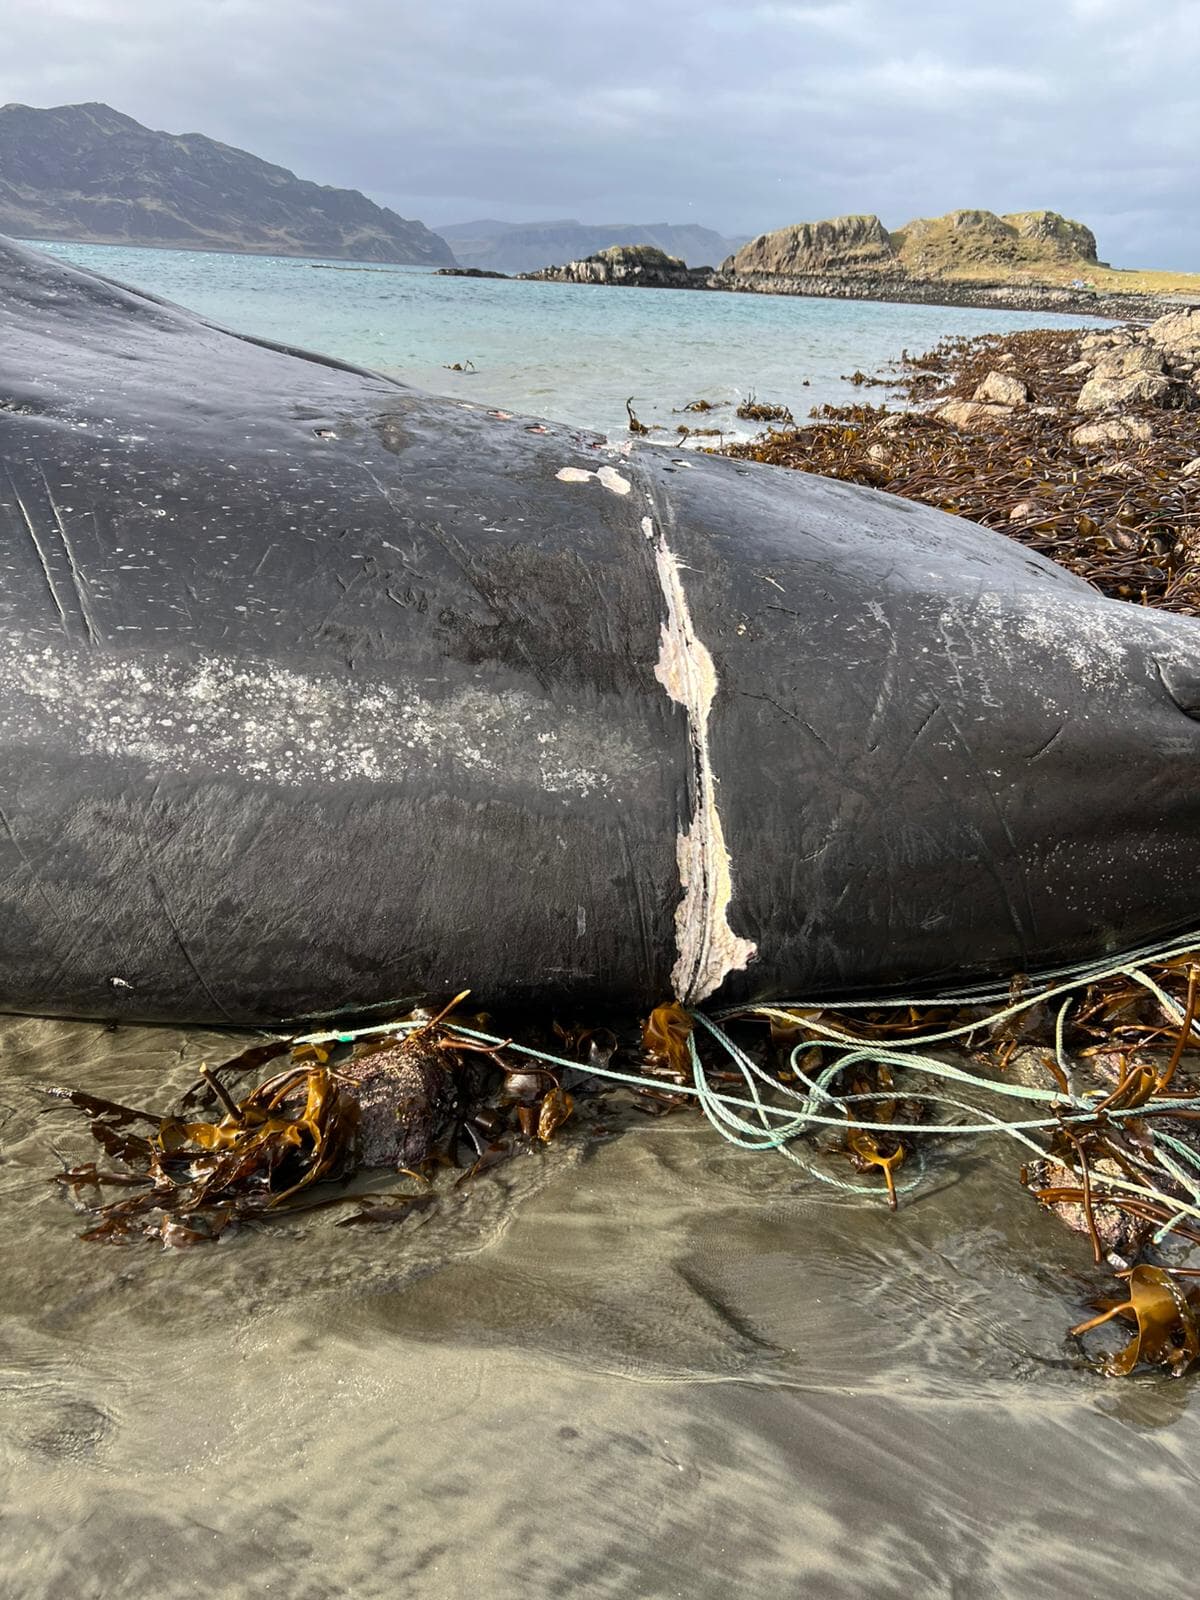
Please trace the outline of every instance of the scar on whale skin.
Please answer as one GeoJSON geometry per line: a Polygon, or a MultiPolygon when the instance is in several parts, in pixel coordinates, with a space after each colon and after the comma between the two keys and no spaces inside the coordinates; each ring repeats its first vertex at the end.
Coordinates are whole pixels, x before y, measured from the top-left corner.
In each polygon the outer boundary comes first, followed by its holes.
{"type": "Polygon", "coordinates": [[[623,496],[629,494],[631,487],[630,480],[610,466],[605,465],[595,471],[569,466],[561,468],[555,475],[562,482],[582,483],[595,478],[604,487],[614,493],[623,496]]]}
{"type": "Polygon", "coordinates": [[[675,914],[677,957],[671,978],[678,999],[695,1005],[716,991],[731,971],[744,969],[757,953],[757,945],[735,934],[727,918],[733,892],[731,866],[717,803],[708,740],[708,721],[717,690],[717,677],[711,654],[695,633],[676,558],[649,516],[642,518],[642,532],[653,545],[658,575],[667,610],[661,627],[660,652],[654,673],[671,698],[687,711],[691,745],[693,808],[690,828],[677,839],[677,858],[683,895],[675,914]]]}

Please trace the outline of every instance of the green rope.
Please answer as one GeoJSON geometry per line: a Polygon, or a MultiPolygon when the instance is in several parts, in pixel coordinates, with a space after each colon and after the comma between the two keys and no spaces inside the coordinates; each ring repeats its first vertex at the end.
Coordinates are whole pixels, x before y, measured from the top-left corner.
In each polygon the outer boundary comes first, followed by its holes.
{"type": "MultiPolygon", "coordinates": [[[[852,1107],[900,1099],[967,1115],[967,1120],[918,1122],[852,1120],[855,1129],[898,1135],[977,1136],[1002,1133],[1042,1157],[1047,1152],[1030,1135],[1094,1123],[1103,1090],[1077,1094],[1065,1042],[1065,1021],[1080,988],[1122,975],[1144,987],[1178,1025],[1184,1012],[1142,967],[1197,950],[1200,932],[1187,940],[1135,950],[1118,959],[1057,970],[1051,986],[1011,999],[1011,991],[968,991],[931,998],[780,1002],[727,1008],[714,1015],[690,1010],[693,1026],[687,1044],[692,1083],[674,1083],[661,1078],[578,1061],[449,1021],[447,1030],[473,1042],[500,1047],[561,1072],[571,1071],[631,1088],[691,1097],[725,1140],[743,1150],[777,1152],[822,1182],[846,1193],[878,1195],[879,1187],[838,1179],[792,1148],[803,1136],[828,1128],[847,1129],[852,1107]],[[929,1047],[961,1042],[1056,999],[1055,1058],[1068,1088],[1041,1088],[987,1078],[929,1054],[929,1047]],[[1009,1001],[981,1019],[897,1040],[865,1041],[811,1015],[825,1009],[956,1008],[1002,999],[1009,1001]],[[1042,1115],[1011,1119],[943,1092],[881,1090],[835,1096],[829,1087],[838,1075],[861,1063],[904,1069],[1001,1099],[1022,1101],[1045,1108],[1042,1115]],[[763,1068],[729,1034],[721,1023],[756,1018],[802,1024],[811,1036],[793,1046],[788,1062],[799,1089],[763,1068]],[[698,1036],[705,1036],[741,1077],[742,1093],[713,1087],[699,1050],[698,1036]],[[805,1070],[804,1057],[828,1047],[838,1054],[813,1077],[805,1070]]],[[[1189,1197],[1155,1237],[1162,1238],[1183,1219],[1200,1220],[1200,1159],[1172,1134],[1150,1132],[1156,1157],[1189,1197]]],[[[425,1025],[423,1021],[402,1021],[309,1033],[294,1040],[298,1044],[350,1043],[376,1035],[405,1035],[425,1025]]],[[[1174,1099],[1126,1109],[1107,1107],[1104,1117],[1116,1123],[1137,1119],[1152,1127],[1154,1117],[1200,1109],[1200,1098],[1174,1099]]],[[[1162,1202],[1161,1192],[1127,1178],[1092,1172],[1095,1189],[1124,1192],[1162,1202]]],[[[920,1169],[896,1187],[908,1194],[922,1181],[920,1169]]]]}

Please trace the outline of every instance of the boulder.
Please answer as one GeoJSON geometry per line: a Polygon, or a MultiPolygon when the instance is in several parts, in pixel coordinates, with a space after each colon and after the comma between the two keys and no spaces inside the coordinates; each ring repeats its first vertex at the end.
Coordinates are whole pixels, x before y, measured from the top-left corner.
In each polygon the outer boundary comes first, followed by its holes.
{"type": "Polygon", "coordinates": [[[1088,360],[1080,360],[1062,369],[1061,375],[1066,376],[1074,376],[1088,374],[1091,370],[1092,366],[1092,362],[1088,360]]]}
{"type": "Polygon", "coordinates": [[[969,431],[987,427],[1011,418],[1013,411],[1012,406],[974,401],[951,400],[936,408],[933,414],[943,421],[955,427],[969,431]]]}
{"type": "Polygon", "coordinates": [[[1077,427],[1071,435],[1072,443],[1082,448],[1101,448],[1120,445],[1149,443],[1153,437],[1150,424],[1143,419],[1126,417],[1088,423],[1077,427]]]}
{"type": "Polygon", "coordinates": [[[1176,356],[1183,360],[1200,360],[1200,308],[1192,308],[1169,313],[1157,319],[1147,330],[1147,337],[1169,356],[1176,356]]]}
{"type": "Polygon", "coordinates": [[[1196,457],[1185,465],[1182,470],[1182,476],[1190,478],[1193,477],[1200,477],[1200,457],[1196,457]]]}
{"type": "Polygon", "coordinates": [[[998,404],[1014,408],[1027,404],[1030,396],[1027,384],[1022,379],[993,369],[975,389],[973,398],[975,402],[998,404]]]}
{"type": "Polygon", "coordinates": [[[1167,376],[1139,370],[1130,376],[1106,378],[1094,376],[1085,383],[1076,402],[1077,409],[1086,412],[1114,409],[1132,404],[1165,405],[1175,386],[1167,376]]]}
{"type": "Polygon", "coordinates": [[[1164,371],[1162,353],[1147,343],[1136,343],[1129,346],[1113,348],[1100,354],[1093,367],[1093,377],[1100,379],[1114,379],[1127,377],[1144,372],[1160,374],[1164,371]]]}
{"type": "Polygon", "coordinates": [[[1101,353],[1112,349],[1132,346],[1136,341],[1135,335],[1132,331],[1121,329],[1099,330],[1085,335],[1080,344],[1081,356],[1095,360],[1101,353]]]}

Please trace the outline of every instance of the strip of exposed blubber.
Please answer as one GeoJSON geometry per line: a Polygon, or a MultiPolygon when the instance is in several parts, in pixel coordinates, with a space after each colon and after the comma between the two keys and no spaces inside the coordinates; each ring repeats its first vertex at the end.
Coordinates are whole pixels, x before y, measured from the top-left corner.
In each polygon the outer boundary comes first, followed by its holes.
{"type": "Polygon", "coordinates": [[[757,953],[756,944],[735,934],[727,918],[732,896],[731,866],[716,799],[716,781],[710,758],[707,726],[719,683],[711,654],[695,633],[677,559],[649,516],[642,518],[642,531],[653,547],[660,586],[666,607],[655,674],[669,696],[687,712],[692,760],[692,814],[690,827],[677,838],[677,857],[683,894],[675,914],[677,958],[672,974],[673,992],[685,1004],[696,1004],[715,992],[731,971],[744,969],[757,953]]]}

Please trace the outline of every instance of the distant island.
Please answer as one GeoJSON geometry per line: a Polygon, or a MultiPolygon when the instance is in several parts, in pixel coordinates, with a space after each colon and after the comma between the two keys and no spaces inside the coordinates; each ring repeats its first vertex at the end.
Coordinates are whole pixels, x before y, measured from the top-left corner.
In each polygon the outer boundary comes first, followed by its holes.
{"type": "Polygon", "coordinates": [[[510,223],[486,219],[439,227],[439,234],[449,242],[460,266],[513,275],[527,274],[557,263],[584,258],[614,246],[651,246],[690,265],[718,262],[741,247],[746,238],[728,238],[709,228],[693,224],[584,224],[575,219],[532,223],[510,223]]]}
{"type": "Polygon", "coordinates": [[[727,257],[718,269],[693,266],[645,244],[614,246],[582,259],[520,275],[542,281],[731,291],[1049,311],[1085,312],[1116,317],[1155,316],[1171,303],[1200,303],[1200,275],[1114,269],[1098,260],[1095,237],[1085,225],[1045,209],[1001,216],[981,210],[961,210],[936,218],[918,219],[890,233],[876,215],[854,215],[797,224],[758,236],[727,257]]]}
{"type": "Polygon", "coordinates": [[[455,264],[450,246],[426,226],[373,203],[360,192],[306,182],[288,170],[200,134],[175,135],[154,131],[102,103],[40,109],[14,103],[0,107],[0,233],[35,239],[319,257],[437,266],[455,264]]]}

